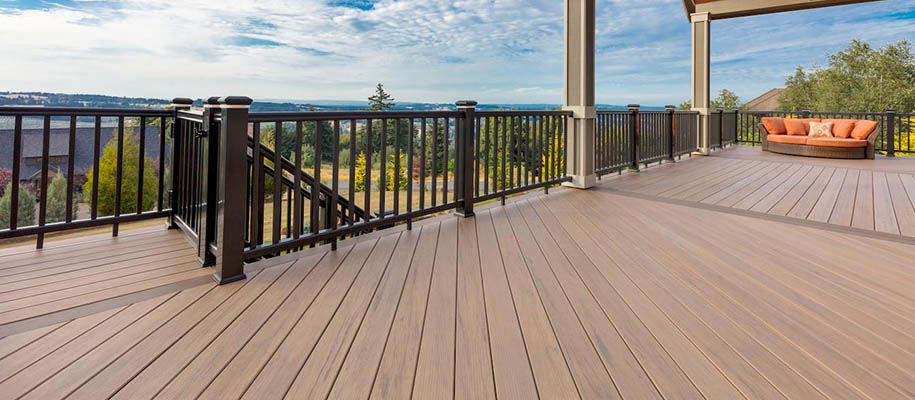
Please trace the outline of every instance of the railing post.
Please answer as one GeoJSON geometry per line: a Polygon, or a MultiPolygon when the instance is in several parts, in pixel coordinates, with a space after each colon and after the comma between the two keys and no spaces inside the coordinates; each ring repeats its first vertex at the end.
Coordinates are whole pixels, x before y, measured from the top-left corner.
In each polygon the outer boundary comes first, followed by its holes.
{"type": "Polygon", "coordinates": [[[630,138],[631,162],[630,169],[636,172],[640,171],[639,170],[640,146],[640,121],[639,109],[641,107],[637,104],[627,105],[631,115],[630,126],[630,138]]]}
{"type": "Polygon", "coordinates": [[[734,135],[733,140],[733,144],[737,146],[738,140],[738,134],[739,124],[740,112],[739,108],[734,108],[733,111],[734,116],[733,129],[733,133],[734,135]]]}
{"type": "Polygon", "coordinates": [[[218,163],[215,187],[209,188],[217,191],[216,222],[216,233],[212,251],[215,257],[215,268],[214,279],[221,285],[244,279],[245,220],[247,163],[243,160],[247,158],[248,113],[252,100],[247,97],[232,96],[219,99],[221,119],[218,141],[218,163]]]}
{"type": "Polygon", "coordinates": [[[178,135],[181,131],[179,126],[180,121],[176,114],[180,110],[189,110],[194,101],[188,98],[174,98],[171,102],[170,108],[173,110],[173,118],[171,138],[172,152],[170,171],[171,181],[171,186],[168,197],[170,210],[167,225],[168,229],[177,229],[179,228],[176,222],[176,200],[179,194],[178,169],[178,164],[181,155],[180,140],[178,140],[178,135]]]}
{"type": "Polygon", "coordinates": [[[716,108],[713,112],[714,115],[716,115],[717,123],[717,133],[716,131],[718,147],[719,149],[723,148],[723,142],[724,144],[723,135],[723,120],[724,112],[722,108],[716,108]]]}
{"type": "Polygon", "coordinates": [[[675,142],[676,138],[675,127],[675,107],[672,105],[665,106],[665,110],[667,113],[668,128],[669,146],[669,159],[672,163],[675,159],[675,142]]]}
{"type": "Polygon", "coordinates": [[[205,153],[200,154],[200,160],[201,176],[200,189],[204,196],[204,206],[200,210],[198,246],[198,258],[202,265],[207,266],[213,265],[215,261],[209,245],[216,242],[216,226],[219,202],[217,181],[219,174],[219,146],[220,126],[216,116],[220,114],[221,109],[218,97],[210,97],[204,101],[204,108],[203,127],[204,131],[199,133],[205,137],[205,153]]]}
{"type": "Polygon", "coordinates": [[[887,109],[885,113],[886,123],[886,149],[887,147],[886,156],[889,157],[895,157],[895,130],[896,111],[893,109],[887,109]]]}
{"type": "Polygon", "coordinates": [[[477,101],[459,101],[456,103],[457,107],[463,114],[460,120],[460,132],[457,139],[458,159],[457,175],[455,181],[456,199],[459,203],[454,213],[464,218],[474,216],[473,205],[473,197],[475,183],[473,170],[474,150],[474,145],[475,109],[477,101]]]}

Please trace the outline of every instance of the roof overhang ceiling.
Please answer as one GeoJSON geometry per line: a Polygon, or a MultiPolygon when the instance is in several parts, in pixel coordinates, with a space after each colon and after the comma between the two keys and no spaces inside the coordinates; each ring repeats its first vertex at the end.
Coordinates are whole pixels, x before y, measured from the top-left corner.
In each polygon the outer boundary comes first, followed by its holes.
{"type": "Polygon", "coordinates": [[[783,12],[844,5],[878,1],[882,0],[683,0],[687,18],[693,13],[709,13],[711,19],[723,19],[783,12]]]}

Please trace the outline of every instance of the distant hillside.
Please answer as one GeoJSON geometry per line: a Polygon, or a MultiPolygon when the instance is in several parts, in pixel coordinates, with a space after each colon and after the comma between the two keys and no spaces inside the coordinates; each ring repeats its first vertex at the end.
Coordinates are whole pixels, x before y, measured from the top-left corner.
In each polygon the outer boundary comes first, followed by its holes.
{"type": "MultiPolygon", "coordinates": [[[[163,108],[169,104],[170,100],[164,99],[123,97],[89,94],[70,94],[35,92],[0,92],[0,106],[80,107],[89,108],[128,108],[132,109],[163,108]]],[[[364,110],[366,106],[365,101],[313,100],[278,100],[260,101],[256,100],[252,105],[251,112],[289,112],[312,111],[351,111],[364,110]]],[[[484,110],[534,110],[557,109],[560,104],[480,104],[477,109],[484,110]]],[[[451,110],[455,107],[453,103],[405,103],[396,104],[394,110],[413,111],[451,110]]],[[[598,104],[598,109],[607,110],[627,109],[620,105],[598,104]]],[[[664,109],[661,107],[644,106],[645,110],[664,109]]],[[[202,106],[202,99],[196,99],[195,106],[202,106]]]]}

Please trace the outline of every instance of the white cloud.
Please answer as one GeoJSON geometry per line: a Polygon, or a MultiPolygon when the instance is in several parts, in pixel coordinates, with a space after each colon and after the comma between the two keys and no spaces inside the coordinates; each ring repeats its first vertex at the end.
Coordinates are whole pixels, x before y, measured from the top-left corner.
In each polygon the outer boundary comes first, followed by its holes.
{"type": "MultiPolygon", "coordinates": [[[[550,0],[380,0],[369,10],[329,5],[326,0],[234,0],[230,1],[120,0],[97,4],[41,9],[0,11],[0,49],[5,59],[0,65],[0,90],[35,90],[159,97],[243,94],[258,98],[329,99],[365,99],[377,82],[383,82],[399,101],[445,101],[472,98],[485,102],[561,102],[562,68],[562,1],[550,0]]],[[[796,64],[810,64],[857,36],[881,44],[913,36],[912,3],[892,0],[886,2],[744,19],[713,22],[714,88],[729,87],[746,99],[780,83],[796,64]],[[900,20],[868,18],[908,10],[909,16],[900,20]]],[[[598,101],[608,103],[677,104],[689,95],[689,31],[680,0],[644,1],[598,0],[598,101]]]]}

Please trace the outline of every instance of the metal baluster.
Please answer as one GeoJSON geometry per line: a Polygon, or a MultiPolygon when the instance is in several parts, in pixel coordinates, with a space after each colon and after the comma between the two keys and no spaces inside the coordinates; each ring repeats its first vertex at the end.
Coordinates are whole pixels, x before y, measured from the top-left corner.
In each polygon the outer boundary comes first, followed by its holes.
{"type": "Polygon", "coordinates": [[[302,193],[302,182],[303,156],[302,152],[303,142],[303,135],[302,122],[297,120],[295,133],[294,174],[294,189],[293,193],[294,199],[293,205],[294,211],[293,233],[292,237],[296,239],[300,237],[303,230],[303,215],[304,201],[302,193]]]}
{"type": "Polygon", "coordinates": [[[22,115],[16,115],[14,121],[13,160],[11,181],[10,230],[15,231],[18,227],[20,180],[20,168],[22,148],[22,115]]]}
{"type": "Polygon", "coordinates": [[[67,187],[66,202],[66,211],[65,222],[68,223],[72,222],[73,218],[74,182],[74,164],[76,156],[75,147],[77,123],[77,117],[74,115],[70,115],[70,123],[68,147],[68,157],[66,183],[67,187]]]}
{"type": "MultiPolygon", "coordinates": [[[[114,211],[115,218],[120,217],[121,207],[122,184],[123,172],[123,152],[124,148],[123,144],[124,138],[124,116],[118,117],[117,148],[116,175],[116,185],[114,211]]],[[[114,236],[118,236],[119,223],[113,223],[112,234],[114,236]]]]}

